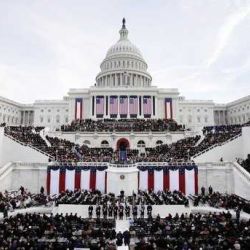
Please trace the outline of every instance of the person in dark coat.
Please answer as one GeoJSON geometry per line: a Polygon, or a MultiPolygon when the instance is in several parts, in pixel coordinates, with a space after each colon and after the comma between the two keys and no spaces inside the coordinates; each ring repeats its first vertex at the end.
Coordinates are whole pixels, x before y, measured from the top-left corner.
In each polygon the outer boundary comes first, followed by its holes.
{"type": "Polygon", "coordinates": [[[40,194],[44,194],[44,187],[42,185],[40,189],[40,194]]]}
{"type": "Polygon", "coordinates": [[[137,211],[137,206],[133,206],[133,210],[132,213],[134,218],[136,219],[137,217],[138,212],[137,211]]]}
{"type": "Polygon", "coordinates": [[[108,216],[111,217],[112,217],[113,211],[113,206],[111,205],[109,205],[108,210],[108,216]]]}
{"type": "Polygon", "coordinates": [[[89,218],[92,218],[93,212],[93,206],[91,204],[88,209],[89,218]]]}
{"type": "Polygon", "coordinates": [[[130,217],[130,206],[126,205],[125,210],[126,218],[130,217]]]}
{"type": "Polygon", "coordinates": [[[129,246],[130,244],[130,240],[131,236],[129,231],[127,229],[126,232],[125,230],[123,234],[125,247],[126,245],[129,246]]]}
{"type": "Polygon", "coordinates": [[[148,217],[152,217],[152,207],[153,206],[149,205],[147,207],[147,215],[148,217]]]}
{"type": "Polygon", "coordinates": [[[122,246],[123,242],[123,234],[119,231],[120,232],[116,235],[117,241],[116,242],[117,246],[122,246]]]}
{"type": "Polygon", "coordinates": [[[205,187],[203,185],[201,188],[201,193],[203,197],[205,194],[205,187]]]}
{"type": "Polygon", "coordinates": [[[100,218],[101,212],[101,208],[99,204],[96,208],[96,214],[97,218],[100,218]]]}
{"type": "Polygon", "coordinates": [[[145,206],[143,205],[141,205],[140,212],[140,217],[143,218],[144,218],[144,216],[145,206]]]}
{"type": "Polygon", "coordinates": [[[119,219],[122,220],[123,218],[124,212],[124,208],[121,204],[119,207],[119,219]]]}
{"type": "Polygon", "coordinates": [[[107,205],[106,204],[102,206],[104,207],[102,208],[103,212],[103,217],[106,218],[107,218],[108,210],[107,209],[107,205]]]}
{"type": "Polygon", "coordinates": [[[8,217],[8,209],[7,204],[4,208],[3,213],[3,217],[6,218],[8,217]]]}
{"type": "Polygon", "coordinates": [[[208,191],[209,189],[209,191],[210,196],[213,192],[213,189],[210,184],[208,191]]]}
{"type": "Polygon", "coordinates": [[[25,194],[24,193],[24,187],[22,186],[20,187],[21,195],[25,194]]]}
{"type": "Polygon", "coordinates": [[[114,217],[116,220],[118,213],[118,208],[117,204],[114,208],[114,217]]]}

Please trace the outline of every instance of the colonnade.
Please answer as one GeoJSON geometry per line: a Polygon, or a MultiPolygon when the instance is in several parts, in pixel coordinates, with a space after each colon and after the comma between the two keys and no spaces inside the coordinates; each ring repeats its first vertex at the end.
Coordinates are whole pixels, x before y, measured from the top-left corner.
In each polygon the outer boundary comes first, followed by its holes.
{"type": "Polygon", "coordinates": [[[115,87],[126,86],[141,87],[150,86],[150,84],[151,80],[147,77],[142,75],[137,74],[133,74],[124,72],[125,73],[118,73],[101,76],[101,77],[97,79],[97,86],[100,87],[115,87]]]}
{"type": "MultiPolygon", "coordinates": [[[[117,97],[117,106],[118,104],[117,110],[118,110],[116,119],[117,118],[121,118],[120,109],[120,97],[127,97],[127,106],[128,104],[127,110],[128,110],[127,114],[127,118],[132,118],[130,112],[130,97],[136,97],[138,106],[137,109],[137,114],[133,114],[134,118],[144,118],[146,114],[144,114],[143,105],[143,98],[146,97],[150,97],[151,99],[151,114],[147,114],[148,118],[152,118],[156,117],[157,103],[155,96],[135,95],[112,95],[112,98],[113,97],[117,97]]],[[[104,99],[104,111],[103,118],[113,118],[111,117],[110,108],[110,98],[111,96],[102,96],[104,99]]],[[[97,117],[96,110],[96,100],[97,96],[92,96],[92,105],[91,103],[92,109],[92,117],[95,118],[97,117]]]]}

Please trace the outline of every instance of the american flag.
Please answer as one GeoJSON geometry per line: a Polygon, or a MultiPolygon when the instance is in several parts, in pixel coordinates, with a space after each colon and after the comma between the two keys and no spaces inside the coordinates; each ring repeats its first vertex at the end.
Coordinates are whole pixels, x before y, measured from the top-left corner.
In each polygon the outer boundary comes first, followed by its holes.
{"type": "Polygon", "coordinates": [[[119,108],[120,114],[128,114],[128,100],[127,96],[121,96],[120,99],[120,106],[119,108]]]}
{"type": "Polygon", "coordinates": [[[100,97],[96,97],[96,114],[103,115],[104,113],[104,97],[102,96],[100,97]]]}
{"type": "Polygon", "coordinates": [[[152,113],[152,106],[151,97],[143,97],[143,113],[147,115],[152,113]]]}
{"type": "Polygon", "coordinates": [[[132,114],[138,114],[138,100],[137,96],[130,96],[129,101],[129,113],[132,114]]]}
{"type": "Polygon", "coordinates": [[[172,117],[172,102],[171,98],[166,98],[165,101],[165,118],[167,119],[171,119],[172,117]]]}
{"type": "Polygon", "coordinates": [[[117,96],[110,96],[110,114],[116,114],[117,116],[118,112],[118,100],[117,96]]]}
{"type": "Polygon", "coordinates": [[[75,110],[75,119],[82,119],[82,100],[81,98],[77,99],[79,98],[76,99],[75,110]]]}

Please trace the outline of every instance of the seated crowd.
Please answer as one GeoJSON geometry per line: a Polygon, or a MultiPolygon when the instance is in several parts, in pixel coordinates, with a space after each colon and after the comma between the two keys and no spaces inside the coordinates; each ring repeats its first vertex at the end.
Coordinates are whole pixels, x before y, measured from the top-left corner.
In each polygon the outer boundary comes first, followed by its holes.
{"type": "MultiPolygon", "coordinates": [[[[15,139],[27,145],[29,145],[40,150],[49,155],[51,158],[60,162],[94,162],[127,163],[144,162],[142,161],[153,162],[178,162],[189,161],[191,157],[213,146],[221,144],[237,135],[241,132],[241,125],[235,125],[231,126],[226,126],[206,127],[203,129],[204,137],[200,143],[201,136],[199,135],[192,137],[185,138],[171,144],[164,144],[151,148],[147,148],[142,152],[136,149],[127,149],[126,159],[121,159],[118,151],[108,147],[98,148],[91,148],[86,145],[79,145],[67,140],[56,137],[45,136],[48,143],[41,137],[39,133],[42,128],[40,127],[36,128],[30,127],[5,127],[5,133],[15,139]]],[[[117,123],[121,122],[122,121],[117,121],[117,123]]]]}
{"type": "Polygon", "coordinates": [[[190,198],[193,202],[194,206],[206,205],[217,208],[233,209],[234,210],[239,209],[247,213],[250,213],[250,201],[234,194],[230,194],[214,192],[212,187],[210,185],[206,194],[204,186],[201,189],[201,193],[198,195],[189,195],[189,198],[179,191],[170,191],[168,190],[155,192],[151,191],[143,191],[139,190],[138,193],[134,193],[130,196],[126,196],[122,190],[118,196],[112,193],[103,193],[98,190],[79,190],[71,191],[67,190],[57,195],[50,196],[45,194],[42,186],[40,190],[40,193],[36,194],[29,192],[28,190],[21,186],[18,191],[6,191],[2,193],[0,191],[0,212],[3,212],[6,207],[9,211],[20,208],[26,208],[34,206],[48,206],[55,202],[56,207],[60,204],[71,204],[94,205],[105,205],[118,206],[122,205],[122,207],[136,205],[134,206],[163,205],[183,205],[188,206],[190,198]]]}
{"type": "Polygon", "coordinates": [[[239,218],[233,219],[231,214],[229,212],[216,214],[215,213],[203,214],[176,214],[175,216],[169,215],[164,218],[157,217],[153,218],[149,215],[147,219],[141,217],[131,220],[129,230],[122,232],[116,233],[115,228],[115,219],[88,218],[84,219],[72,214],[61,215],[19,214],[15,216],[7,218],[0,222],[0,249],[63,249],[86,248],[93,250],[101,249],[114,250],[118,246],[123,244],[135,247],[132,249],[181,249],[185,250],[192,249],[249,249],[250,241],[250,221],[244,221],[239,218]]]}
{"type": "Polygon", "coordinates": [[[91,250],[108,249],[116,249],[117,237],[124,237],[120,235],[116,235],[115,229],[115,221],[108,219],[84,219],[72,214],[64,216],[58,214],[54,216],[50,215],[28,214],[17,214],[16,216],[7,218],[0,222],[0,249],[63,249],[86,248],[90,248],[91,250]]]}
{"type": "Polygon", "coordinates": [[[126,196],[122,190],[118,196],[111,193],[103,195],[99,190],[93,191],[80,190],[72,192],[67,190],[57,196],[51,197],[45,195],[42,187],[39,195],[30,194],[22,187],[16,192],[10,192],[0,193],[0,204],[9,204],[14,209],[20,207],[27,207],[39,205],[45,205],[52,201],[57,205],[62,204],[81,204],[88,205],[88,218],[82,218],[72,214],[61,215],[19,214],[15,216],[6,216],[0,223],[0,249],[65,249],[84,248],[97,249],[115,249],[123,244],[128,245],[133,245],[135,249],[220,249],[248,249],[250,242],[250,221],[240,221],[240,210],[250,213],[249,202],[238,196],[218,193],[210,186],[207,193],[203,186],[198,196],[190,196],[196,206],[203,204],[217,208],[236,209],[236,218],[234,219],[229,211],[225,213],[193,214],[169,215],[164,218],[152,217],[153,205],[188,205],[188,198],[179,191],[161,191],[157,192],[147,191],[139,191],[130,196],[126,196]],[[130,229],[123,232],[115,233],[115,220],[130,219],[130,229]]]}
{"type": "Polygon", "coordinates": [[[170,215],[165,218],[160,218],[159,216],[155,219],[151,217],[147,219],[139,218],[133,221],[130,227],[131,238],[135,238],[136,245],[135,249],[141,250],[142,249],[182,249],[180,250],[196,249],[249,249],[250,241],[250,221],[240,221],[239,218],[235,219],[232,219],[232,215],[229,213],[211,214],[213,213],[205,214],[184,214],[172,216],[170,215]]]}
{"type": "Polygon", "coordinates": [[[244,169],[250,173],[250,155],[249,153],[247,159],[243,160],[241,159],[237,159],[237,161],[244,169]]]}
{"type": "Polygon", "coordinates": [[[199,143],[198,148],[193,148],[189,154],[194,155],[207,149],[215,145],[220,145],[234,137],[240,134],[242,129],[242,125],[222,125],[218,126],[212,126],[204,127],[203,130],[204,139],[199,143]]]}
{"type": "Polygon", "coordinates": [[[31,146],[40,150],[45,151],[46,151],[47,146],[46,142],[42,139],[39,133],[45,127],[35,127],[29,126],[25,127],[19,126],[13,126],[9,127],[5,127],[5,133],[13,138],[26,145],[31,146]]]}
{"type": "Polygon", "coordinates": [[[237,210],[243,211],[250,214],[250,201],[243,198],[235,194],[229,194],[217,192],[214,192],[211,186],[210,186],[207,194],[204,187],[201,188],[201,192],[199,195],[195,196],[190,196],[193,201],[194,206],[206,205],[217,208],[221,208],[237,210]]]}
{"type": "Polygon", "coordinates": [[[10,191],[0,192],[0,212],[4,212],[6,210],[10,210],[10,211],[21,208],[26,208],[36,206],[47,205],[50,201],[49,197],[48,196],[44,194],[44,189],[42,186],[39,194],[34,194],[28,191],[28,190],[21,186],[19,190],[17,191],[10,191]]]}
{"type": "Polygon", "coordinates": [[[131,131],[138,132],[147,132],[152,131],[154,132],[173,131],[183,130],[182,126],[177,124],[174,120],[170,119],[117,119],[119,120],[113,119],[103,119],[99,120],[86,119],[78,120],[73,121],[70,125],[61,125],[61,131],[68,132],[78,131],[85,132],[133,132],[131,131]]]}

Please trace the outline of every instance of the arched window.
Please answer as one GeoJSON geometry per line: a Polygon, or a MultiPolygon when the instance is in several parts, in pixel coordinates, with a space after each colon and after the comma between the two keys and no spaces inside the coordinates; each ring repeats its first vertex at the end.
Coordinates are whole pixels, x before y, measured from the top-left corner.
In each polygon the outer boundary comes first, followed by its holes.
{"type": "Polygon", "coordinates": [[[138,148],[145,147],[145,142],[143,140],[139,140],[141,141],[138,141],[137,146],[138,148]]]}
{"type": "Polygon", "coordinates": [[[83,144],[88,145],[90,145],[91,144],[89,140],[85,140],[84,142],[83,140],[83,144]]]}
{"type": "Polygon", "coordinates": [[[109,147],[109,144],[107,140],[103,140],[101,143],[101,147],[105,148],[109,147]]]}
{"type": "Polygon", "coordinates": [[[159,146],[163,144],[163,141],[161,140],[157,140],[156,142],[156,146],[159,146]]]}

